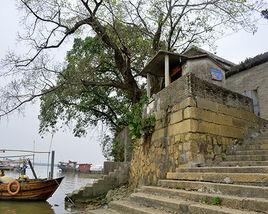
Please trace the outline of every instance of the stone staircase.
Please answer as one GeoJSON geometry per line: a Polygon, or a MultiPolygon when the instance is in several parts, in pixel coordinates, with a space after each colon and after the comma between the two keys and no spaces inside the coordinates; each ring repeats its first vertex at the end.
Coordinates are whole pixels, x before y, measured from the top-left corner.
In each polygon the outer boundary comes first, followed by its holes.
{"type": "Polygon", "coordinates": [[[81,187],[81,188],[70,193],[65,197],[65,200],[68,204],[68,202],[73,203],[85,203],[89,202],[93,199],[100,197],[105,196],[109,190],[119,187],[128,183],[129,177],[129,165],[128,163],[124,163],[113,171],[114,172],[109,172],[108,175],[103,175],[103,177],[97,180],[91,184],[87,184],[86,186],[81,187]]]}
{"type": "Polygon", "coordinates": [[[224,161],[214,166],[187,168],[180,168],[173,172],[167,173],[167,179],[158,181],[158,186],[143,186],[134,193],[127,199],[123,201],[115,201],[110,203],[109,208],[90,211],[90,213],[99,214],[114,214],[118,213],[145,214],[175,213],[190,214],[246,214],[246,213],[253,214],[268,213],[268,133],[267,131],[259,136],[235,147],[226,157],[224,161]]]}

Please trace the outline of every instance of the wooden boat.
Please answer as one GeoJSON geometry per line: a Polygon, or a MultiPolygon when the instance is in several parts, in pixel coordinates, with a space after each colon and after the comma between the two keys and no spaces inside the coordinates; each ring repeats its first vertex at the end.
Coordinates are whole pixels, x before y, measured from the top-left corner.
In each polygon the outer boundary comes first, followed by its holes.
{"type": "Polygon", "coordinates": [[[51,197],[56,190],[60,184],[63,178],[64,177],[59,177],[61,178],[51,179],[31,179],[24,181],[19,181],[17,180],[13,182],[9,183],[1,183],[0,186],[0,200],[14,200],[35,201],[44,201],[51,197]]]}

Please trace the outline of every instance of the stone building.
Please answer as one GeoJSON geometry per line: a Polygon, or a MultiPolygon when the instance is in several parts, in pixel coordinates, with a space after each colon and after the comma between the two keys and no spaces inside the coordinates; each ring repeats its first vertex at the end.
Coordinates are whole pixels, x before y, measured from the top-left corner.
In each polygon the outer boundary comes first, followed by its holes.
{"type": "Polygon", "coordinates": [[[147,93],[148,97],[152,97],[160,91],[178,78],[187,74],[192,73],[199,78],[249,97],[253,100],[253,105],[252,110],[257,115],[268,120],[268,52],[266,53],[247,60],[241,64],[237,65],[200,48],[193,46],[182,54],[180,54],[163,51],[158,52],[147,65],[143,70],[142,74],[147,77],[147,93]]]}
{"type": "MultiPolygon", "coordinates": [[[[260,130],[263,125],[263,119],[267,119],[266,109],[268,109],[268,96],[265,96],[265,91],[268,92],[268,77],[266,57],[262,56],[259,60],[253,59],[246,64],[237,65],[200,48],[192,47],[182,54],[173,53],[165,51],[158,52],[144,68],[142,74],[147,77],[147,94],[150,99],[145,114],[155,113],[157,121],[156,126],[150,142],[153,146],[148,148],[148,153],[144,153],[147,147],[139,147],[142,149],[133,153],[132,165],[140,165],[151,166],[138,171],[132,170],[134,177],[149,179],[145,183],[154,183],[159,177],[162,178],[167,171],[173,171],[177,166],[184,167],[206,164],[223,158],[227,150],[235,141],[244,139],[253,132],[260,130]],[[173,156],[180,159],[173,159],[172,154],[173,150],[178,152],[173,156]],[[163,152],[163,146],[172,150],[163,152]],[[156,166],[163,164],[162,168],[154,167],[154,163],[156,166]],[[156,144],[162,149],[157,150],[156,144]],[[151,173],[155,170],[157,173],[154,175],[151,173]],[[255,79],[259,77],[257,81],[251,81],[255,79]]],[[[141,145],[145,144],[142,140],[141,145]]]]}
{"type": "Polygon", "coordinates": [[[157,96],[160,91],[169,86],[169,84],[175,81],[181,77],[191,73],[192,74],[201,79],[220,86],[225,86],[225,75],[235,64],[229,61],[219,57],[209,52],[197,47],[193,46],[186,51],[182,54],[175,53],[166,51],[159,51],[149,62],[144,68],[141,74],[147,78],[147,96],[151,99],[147,109],[148,114],[152,109],[159,110],[159,103],[155,102],[157,96]]]}
{"type": "Polygon", "coordinates": [[[228,71],[226,72],[226,76],[225,87],[231,90],[245,95],[253,99],[254,111],[255,114],[263,118],[268,119],[268,52],[265,53],[250,59],[248,59],[244,62],[238,65],[233,67],[228,71]]]}
{"type": "Polygon", "coordinates": [[[194,46],[182,54],[180,54],[164,51],[159,51],[146,66],[143,70],[142,73],[143,76],[147,77],[147,94],[150,98],[152,95],[157,93],[165,87],[179,78],[189,73],[192,73],[199,78],[213,83],[220,86],[224,86],[225,82],[225,73],[231,69],[235,64],[229,61],[219,57],[209,52],[194,46]]]}

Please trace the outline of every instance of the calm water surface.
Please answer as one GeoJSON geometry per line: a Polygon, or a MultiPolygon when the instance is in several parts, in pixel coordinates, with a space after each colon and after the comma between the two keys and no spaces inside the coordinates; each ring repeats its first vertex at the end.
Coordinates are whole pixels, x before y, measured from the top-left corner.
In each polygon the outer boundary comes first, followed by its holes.
{"type": "MultiPolygon", "coordinates": [[[[54,177],[65,176],[61,184],[57,190],[52,197],[45,202],[12,202],[0,201],[0,214],[82,214],[83,212],[82,210],[72,209],[65,207],[64,200],[66,193],[70,193],[74,190],[86,185],[86,184],[94,182],[95,179],[90,178],[89,175],[83,174],[74,174],[70,173],[62,175],[58,172],[55,166],[55,173],[54,177]]],[[[35,168],[37,176],[41,178],[47,177],[47,166],[36,166],[35,168]]],[[[18,174],[13,172],[6,172],[6,174],[14,177],[18,177],[18,174]]],[[[27,168],[27,176],[32,177],[31,173],[27,168]]]]}

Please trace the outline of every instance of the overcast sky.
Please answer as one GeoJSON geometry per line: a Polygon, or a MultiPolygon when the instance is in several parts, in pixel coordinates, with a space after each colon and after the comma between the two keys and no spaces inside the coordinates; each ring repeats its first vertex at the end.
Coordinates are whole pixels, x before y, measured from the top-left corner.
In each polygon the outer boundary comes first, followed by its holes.
{"type": "MultiPolygon", "coordinates": [[[[39,112],[39,108],[38,104],[32,105],[26,105],[24,116],[16,114],[11,115],[8,120],[0,120],[0,148],[21,149],[32,149],[35,141],[35,146],[36,150],[48,151],[51,140],[51,136],[48,136],[43,139],[40,138],[38,131],[39,122],[37,118],[39,112]]],[[[71,130],[67,129],[55,135],[52,141],[52,147],[56,152],[56,161],[61,161],[76,160],[80,162],[85,162],[97,164],[102,164],[104,158],[101,153],[101,149],[98,142],[98,137],[102,132],[98,129],[91,129],[88,136],[84,138],[73,138],[71,130]]],[[[268,51],[268,21],[264,20],[260,25],[257,33],[253,35],[242,31],[225,36],[217,41],[217,55],[237,63],[248,57],[252,57],[258,54],[268,51]]],[[[19,27],[19,16],[14,3],[14,0],[2,0],[0,10],[0,27],[1,31],[0,36],[0,58],[3,58],[8,50],[16,50],[17,48],[16,39],[17,31],[19,27]]],[[[70,47],[70,42],[55,52],[57,58],[63,58],[66,50],[70,47]]],[[[44,160],[47,158],[41,155],[40,159],[44,160]]]]}

